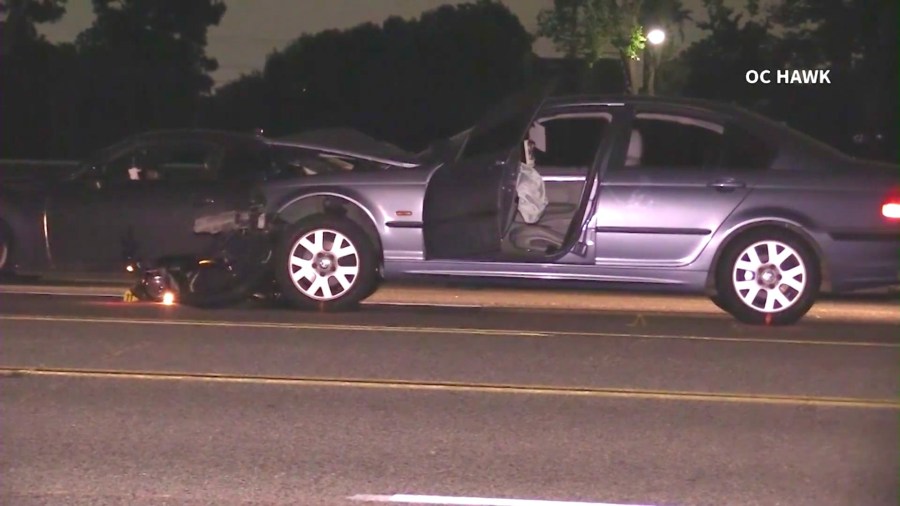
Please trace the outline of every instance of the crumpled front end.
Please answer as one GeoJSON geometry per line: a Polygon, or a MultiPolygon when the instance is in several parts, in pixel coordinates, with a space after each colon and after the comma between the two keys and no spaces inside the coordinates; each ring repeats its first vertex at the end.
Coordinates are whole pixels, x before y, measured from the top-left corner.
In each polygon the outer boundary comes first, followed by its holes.
{"type": "Polygon", "coordinates": [[[268,219],[267,215],[258,208],[251,210],[236,210],[201,216],[195,220],[193,230],[196,234],[210,234],[217,237],[216,245],[211,250],[200,255],[185,254],[156,259],[149,262],[132,262],[127,268],[136,275],[135,284],[126,295],[126,299],[133,298],[139,300],[167,303],[179,302],[188,305],[204,307],[220,306],[239,302],[248,298],[256,291],[271,283],[272,278],[269,264],[278,227],[276,222],[268,219]]]}

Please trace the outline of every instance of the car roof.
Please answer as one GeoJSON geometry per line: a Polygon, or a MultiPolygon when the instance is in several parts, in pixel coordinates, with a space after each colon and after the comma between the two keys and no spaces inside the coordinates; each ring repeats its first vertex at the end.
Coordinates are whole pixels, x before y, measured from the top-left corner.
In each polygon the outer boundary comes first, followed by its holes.
{"type": "Polygon", "coordinates": [[[548,97],[544,105],[549,106],[559,106],[588,104],[627,105],[651,105],[674,106],[687,109],[698,109],[726,114],[755,114],[750,111],[735,104],[703,99],[694,98],[663,96],[633,95],[611,95],[583,94],[581,95],[561,95],[548,97]]]}
{"type": "Polygon", "coordinates": [[[141,141],[163,140],[182,137],[197,138],[217,141],[222,142],[245,143],[250,142],[264,142],[265,138],[252,133],[247,133],[223,130],[196,128],[182,128],[178,129],[160,129],[143,132],[129,137],[129,140],[143,140],[141,141]]]}

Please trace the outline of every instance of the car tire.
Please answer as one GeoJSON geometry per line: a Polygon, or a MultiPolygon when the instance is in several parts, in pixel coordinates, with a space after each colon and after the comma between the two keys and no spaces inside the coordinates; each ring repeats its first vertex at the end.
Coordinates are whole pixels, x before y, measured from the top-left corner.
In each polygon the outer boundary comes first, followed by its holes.
{"type": "Polygon", "coordinates": [[[272,287],[273,279],[270,260],[273,256],[273,244],[269,235],[253,234],[242,234],[238,241],[226,240],[224,245],[212,257],[212,261],[201,262],[181,275],[180,299],[184,304],[207,309],[227,307],[250,299],[256,291],[263,290],[272,287]],[[229,247],[236,242],[238,247],[229,247]]]}
{"type": "Polygon", "coordinates": [[[726,312],[731,313],[722,297],[718,293],[710,296],[710,300],[720,309],[726,312]]]}
{"type": "Polygon", "coordinates": [[[223,308],[238,304],[250,298],[255,288],[262,286],[267,273],[266,266],[260,266],[248,273],[243,273],[243,277],[235,277],[233,273],[217,264],[200,266],[189,274],[179,295],[180,302],[186,305],[206,309],[223,308]]]}
{"type": "Polygon", "coordinates": [[[286,229],[280,238],[276,249],[274,270],[277,282],[284,299],[295,307],[325,311],[334,311],[352,308],[373,292],[377,279],[378,256],[375,248],[363,229],[354,222],[342,217],[327,215],[316,215],[301,220],[286,229]]]}
{"type": "Polygon", "coordinates": [[[821,273],[818,259],[813,250],[801,239],[787,230],[773,229],[762,229],[744,234],[731,243],[720,259],[716,274],[717,302],[738,320],[745,323],[757,325],[791,325],[800,320],[810,309],[818,296],[821,283],[821,273]]]}

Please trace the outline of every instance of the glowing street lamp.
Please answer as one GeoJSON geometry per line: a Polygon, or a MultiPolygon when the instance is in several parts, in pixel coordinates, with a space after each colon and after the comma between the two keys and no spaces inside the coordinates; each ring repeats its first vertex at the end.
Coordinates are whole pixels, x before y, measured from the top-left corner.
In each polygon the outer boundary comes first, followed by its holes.
{"type": "Polygon", "coordinates": [[[648,60],[648,68],[649,74],[647,80],[647,85],[646,90],[649,95],[655,95],[655,85],[656,71],[660,61],[660,57],[659,53],[662,45],[666,39],[666,34],[664,30],[658,28],[654,28],[647,32],[646,39],[649,45],[646,49],[648,60]]]}

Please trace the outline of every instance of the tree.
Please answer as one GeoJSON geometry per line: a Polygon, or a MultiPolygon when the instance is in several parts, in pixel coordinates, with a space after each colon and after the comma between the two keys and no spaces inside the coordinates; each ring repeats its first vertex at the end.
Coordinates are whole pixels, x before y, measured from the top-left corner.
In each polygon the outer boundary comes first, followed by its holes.
{"type": "Polygon", "coordinates": [[[205,54],[208,27],[218,24],[226,10],[223,0],[93,0],[96,19],[92,25],[78,36],[76,44],[83,62],[81,86],[85,108],[82,112],[84,119],[94,130],[93,137],[101,142],[109,142],[126,134],[153,128],[195,125],[202,97],[210,92],[213,82],[209,73],[217,68],[217,62],[205,54]]]}
{"type": "Polygon", "coordinates": [[[827,63],[837,71],[845,71],[866,57],[873,57],[881,44],[879,37],[879,24],[886,19],[897,13],[897,2],[893,0],[783,0],[772,6],[770,13],[776,26],[785,31],[782,45],[787,51],[793,65],[814,65],[827,63]]]}
{"type": "Polygon", "coordinates": [[[538,19],[539,35],[552,39],[559,50],[569,57],[585,59],[590,65],[613,54],[622,61],[628,90],[632,93],[638,93],[642,87],[642,58],[647,44],[644,27],[647,22],[666,23],[679,29],[688,18],[688,13],[683,7],[680,0],[554,0],[553,7],[540,11],[538,19]]]}
{"type": "Polygon", "coordinates": [[[213,95],[204,100],[203,109],[203,124],[229,130],[249,131],[261,128],[267,125],[269,116],[267,109],[269,105],[267,101],[268,94],[268,85],[262,72],[257,71],[249,74],[243,74],[238,78],[216,89],[213,95]]]}
{"type": "Polygon", "coordinates": [[[53,45],[39,35],[36,26],[43,23],[56,22],[65,12],[65,0],[0,0],[0,14],[6,15],[0,37],[0,115],[0,123],[5,127],[0,130],[0,157],[44,157],[53,155],[60,146],[54,127],[59,123],[58,94],[61,83],[66,82],[74,53],[71,47],[53,45]]]}
{"type": "Polygon", "coordinates": [[[424,13],[419,19],[407,20],[395,17],[386,20],[381,26],[369,23],[346,30],[332,30],[302,36],[268,57],[264,72],[270,120],[265,130],[276,135],[312,128],[335,126],[354,127],[377,137],[414,149],[420,148],[435,138],[454,133],[476,119],[488,105],[524,85],[528,77],[532,38],[514,15],[499,1],[481,0],[472,3],[449,5],[424,13]]]}
{"type": "Polygon", "coordinates": [[[823,95],[821,102],[829,105],[822,111],[830,116],[828,122],[814,121],[816,127],[848,149],[852,134],[859,133],[871,138],[878,134],[888,142],[881,147],[880,156],[896,157],[898,130],[897,64],[898,58],[898,2],[894,0],[784,0],[773,6],[770,13],[776,26],[785,33],[778,47],[779,59],[793,68],[830,68],[833,85],[816,92],[823,95]]]}
{"type": "Polygon", "coordinates": [[[771,10],[761,11],[758,0],[748,0],[741,10],[727,6],[723,0],[703,0],[710,20],[698,25],[709,33],[684,51],[676,62],[691,70],[684,91],[686,95],[739,103],[772,117],[846,151],[895,160],[897,151],[897,3],[891,0],[784,0],[771,10]],[[745,78],[749,70],[769,70],[774,72],[780,69],[809,69],[830,68],[831,84],[807,85],[749,84],[745,78]],[[882,138],[863,152],[851,141],[857,133],[864,139],[882,138]]]}
{"type": "Polygon", "coordinates": [[[685,95],[723,101],[738,102],[749,107],[767,108],[774,91],[771,87],[749,84],[746,79],[747,70],[777,69],[774,54],[777,38],[771,34],[769,21],[754,19],[755,10],[752,0],[741,12],[724,4],[724,0],[704,0],[708,21],[698,23],[698,27],[708,32],[704,38],[692,44],[677,58],[690,71],[683,91],[685,95]]]}
{"type": "Polygon", "coordinates": [[[6,18],[0,25],[2,29],[2,43],[0,43],[0,54],[6,55],[15,50],[21,44],[35,41],[39,39],[38,33],[35,25],[59,20],[64,14],[67,0],[0,0],[0,14],[4,14],[6,18]]]}

